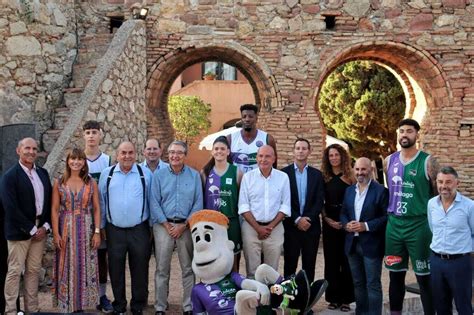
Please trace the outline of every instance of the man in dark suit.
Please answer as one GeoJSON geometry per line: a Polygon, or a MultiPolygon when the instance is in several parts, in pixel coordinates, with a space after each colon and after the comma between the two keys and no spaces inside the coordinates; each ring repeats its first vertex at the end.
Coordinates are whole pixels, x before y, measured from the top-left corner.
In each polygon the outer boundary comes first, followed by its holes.
{"type": "Polygon", "coordinates": [[[7,259],[8,255],[7,244],[4,234],[4,211],[0,197],[0,314],[3,314],[5,310],[5,304],[4,291],[5,281],[7,270],[7,259]]]}
{"type": "Polygon", "coordinates": [[[381,276],[382,262],[384,254],[384,241],[387,216],[386,212],[388,205],[388,192],[386,188],[371,179],[372,170],[371,161],[364,157],[357,160],[354,167],[357,183],[347,188],[345,194],[341,212],[341,222],[346,231],[345,252],[348,258],[353,278],[356,304],[356,314],[382,314],[382,293],[381,276]]]}
{"type": "Polygon", "coordinates": [[[311,283],[314,279],[315,267],[321,229],[320,220],[319,216],[323,207],[324,199],[324,182],[321,172],[315,168],[308,165],[307,161],[311,151],[310,144],[308,140],[299,137],[294,144],[294,162],[281,170],[289,176],[291,195],[291,217],[285,219],[283,223],[285,228],[284,241],[284,276],[286,277],[296,272],[297,264],[300,253],[302,257],[302,267],[305,271],[311,283]]]}
{"type": "Polygon", "coordinates": [[[48,174],[46,170],[35,165],[38,149],[36,141],[31,138],[24,138],[18,144],[16,151],[19,156],[19,162],[10,168],[4,175],[2,179],[0,192],[5,214],[5,236],[7,240],[8,252],[8,269],[5,286],[6,314],[16,314],[17,309],[16,302],[19,293],[20,275],[24,269],[24,282],[25,292],[24,296],[25,310],[29,313],[38,312],[38,289],[39,275],[47,233],[50,229],[51,194],[52,189],[48,174]]]}

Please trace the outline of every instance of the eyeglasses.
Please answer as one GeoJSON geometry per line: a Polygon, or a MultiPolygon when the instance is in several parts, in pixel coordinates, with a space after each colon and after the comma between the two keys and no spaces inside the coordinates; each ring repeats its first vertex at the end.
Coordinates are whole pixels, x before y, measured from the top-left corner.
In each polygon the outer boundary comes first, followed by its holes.
{"type": "Polygon", "coordinates": [[[168,154],[171,155],[176,155],[181,156],[185,154],[185,152],[183,151],[168,151],[168,154]]]}

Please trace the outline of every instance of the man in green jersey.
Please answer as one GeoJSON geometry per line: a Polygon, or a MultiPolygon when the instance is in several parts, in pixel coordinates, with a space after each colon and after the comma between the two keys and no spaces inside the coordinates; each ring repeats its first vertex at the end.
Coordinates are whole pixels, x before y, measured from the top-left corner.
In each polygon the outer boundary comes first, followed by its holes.
{"type": "Polygon", "coordinates": [[[430,279],[430,268],[429,264],[431,235],[427,219],[427,202],[434,195],[436,174],[438,167],[435,159],[428,154],[417,149],[416,142],[420,128],[419,123],[412,119],[404,119],[399,124],[398,141],[402,149],[385,158],[385,170],[389,191],[388,222],[386,232],[385,266],[390,272],[390,278],[389,295],[391,314],[401,314],[405,290],[405,276],[408,269],[408,262],[410,258],[419,285],[421,298],[425,314],[434,314],[431,292],[430,279]]]}

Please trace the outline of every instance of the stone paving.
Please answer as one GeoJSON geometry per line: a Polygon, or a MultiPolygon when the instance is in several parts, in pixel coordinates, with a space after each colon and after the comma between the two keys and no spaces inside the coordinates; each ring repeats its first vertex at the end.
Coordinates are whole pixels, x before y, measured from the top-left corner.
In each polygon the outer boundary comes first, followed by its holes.
{"type": "MultiPolygon", "coordinates": [[[[181,273],[178,260],[176,253],[174,253],[172,261],[172,272],[170,280],[170,290],[169,301],[170,307],[167,314],[174,315],[183,313],[180,304],[182,295],[181,282],[181,273]]],[[[154,302],[154,281],[155,261],[153,256],[150,261],[149,276],[149,296],[148,301],[149,305],[144,314],[154,314],[153,304],[154,302]]],[[[419,308],[419,304],[417,296],[407,292],[405,302],[405,309],[408,311],[403,313],[406,315],[412,315],[423,314],[419,308]]],[[[354,314],[355,304],[351,305],[352,312],[331,311],[326,309],[327,305],[323,297],[313,308],[315,314],[329,315],[344,314],[354,314]]],[[[43,312],[53,311],[50,291],[40,293],[40,307],[43,312]]],[[[324,271],[324,261],[322,249],[322,243],[319,248],[316,266],[316,278],[322,278],[324,271]]],[[[383,269],[382,277],[384,296],[384,302],[388,303],[388,272],[383,269]]],[[[127,296],[130,300],[131,295],[130,290],[130,280],[128,270],[127,271],[127,296]]],[[[407,275],[407,283],[415,282],[415,275],[410,271],[407,275]]],[[[240,264],[240,272],[245,273],[245,266],[243,258],[240,264]]],[[[108,285],[108,293],[109,299],[113,297],[110,285],[108,285]]],[[[283,259],[281,259],[279,271],[282,272],[283,266],[283,259]]]]}

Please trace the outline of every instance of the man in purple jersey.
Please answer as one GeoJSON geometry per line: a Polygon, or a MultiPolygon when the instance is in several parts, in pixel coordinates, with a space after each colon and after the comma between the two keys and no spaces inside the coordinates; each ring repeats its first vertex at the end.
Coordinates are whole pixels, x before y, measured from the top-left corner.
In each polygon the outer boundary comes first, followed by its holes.
{"type": "Polygon", "coordinates": [[[436,188],[434,183],[438,166],[435,158],[417,148],[416,143],[420,126],[414,119],[403,119],[398,126],[398,139],[401,149],[386,158],[385,165],[389,194],[388,219],[385,242],[385,266],[390,272],[389,298],[391,314],[396,315],[401,314],[405,290],[405,277],[410,259],[420,288],[420,293],[424,314],[434,314],[430,280],[430,252],[431,232],[429,228],[427,217],[427,204],[436,188]]]}

